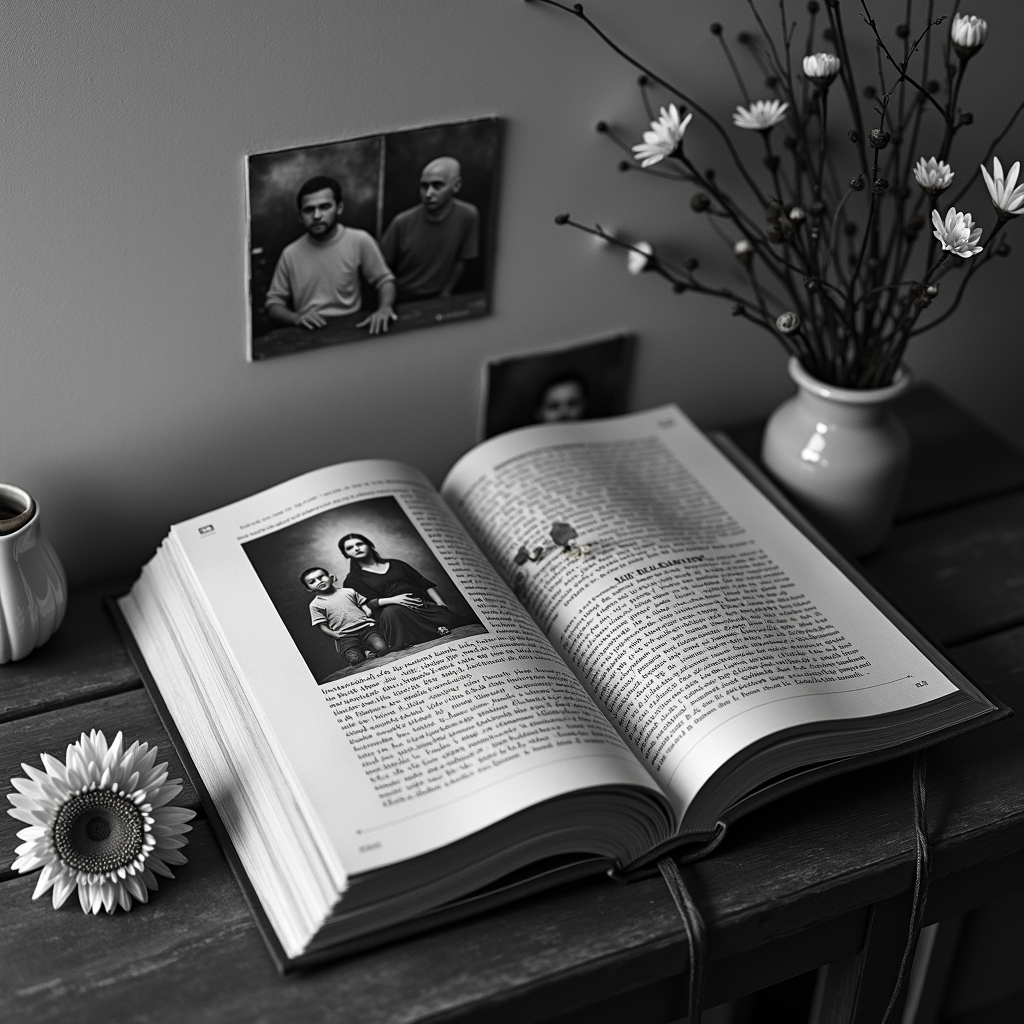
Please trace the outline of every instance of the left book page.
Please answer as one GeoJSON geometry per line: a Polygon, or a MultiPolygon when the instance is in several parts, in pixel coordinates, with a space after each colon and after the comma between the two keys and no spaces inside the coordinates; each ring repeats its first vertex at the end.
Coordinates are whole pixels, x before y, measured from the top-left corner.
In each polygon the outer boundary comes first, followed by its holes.
{"type": "MultiPolygon", "coordinates": [[[[209,667],[241,692],[224,692],[202,715],[231,700],[246,701],[287,781],[295,806],[336,880],[434,851],[545,800],[592,787],[639,787],[661,798],[657,787],[422,474],[400,463],[373,460],[325,468],[173,527],[167,542],[172,558],[152,562],[143,573],[162,573],[161,594],[176,588],[182,600],[201,602],[187,620],[214,623],[224,665],[209,667]],[[349,533],[371,544],[388,573],[365,573],[338,548],[349,533]],[[359,615],[368,616],[391,650],[384,651],[360,626],[359,615]],[[316,579],[331,579],[328,597],[308,585],[316,579]],[[397,604],[405,611],[383,615],[397,604]]],[[[144,634],[146,586],[137,587],[121,606],[136,635],[144,634]]],[[[196,709],[170,706],[177,722],[196,709]]],[[[176,658],[165,642],[165,664],[176,658]]],[[[221,734],[230,734],[230,722],[220,722],[221,734]]]]}

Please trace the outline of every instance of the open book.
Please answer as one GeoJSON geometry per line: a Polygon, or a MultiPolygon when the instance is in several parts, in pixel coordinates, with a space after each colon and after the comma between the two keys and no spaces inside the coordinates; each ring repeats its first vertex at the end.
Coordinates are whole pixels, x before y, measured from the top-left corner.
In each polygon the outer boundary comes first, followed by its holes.
{"type": "Polygon", "coordinates": [[[757,484],[673,406],[609,420],[529,427],[486,441],[461,458],[438,491],[415,468],[385,460],[328,466],[175,527],[119,606],[166,708],[226,832],[229,852],[281,965],[304,964],[435,919],[583,870],[636,869],[677,844],[711,842],[738,814],[827,774],[921,747],[1006,713],[969,683],[852,572],[762,481],[757,484]]]}

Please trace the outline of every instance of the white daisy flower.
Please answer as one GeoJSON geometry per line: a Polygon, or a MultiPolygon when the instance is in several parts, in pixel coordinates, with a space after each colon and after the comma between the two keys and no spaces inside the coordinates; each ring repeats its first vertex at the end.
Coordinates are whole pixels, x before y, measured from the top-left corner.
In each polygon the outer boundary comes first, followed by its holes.
{"type": "Polygon", "coordinates": [[[933,234],[940,242],[943,249],[961,257],[967,258],[981,252],[983,247],[976,245],[982,234],[982,229],[974,226],[971,213],[960,213],[954,208],[949,208],[944,222],[937,210],[932,210],[932,219],[935,229],[933,234]]]}
{"type": "Polygon", "coordinates": [[[182,792],[181,779],[168,780],[167,763],[154,764],[158,748],[136,742],[125,752],[121,731],[109,747],[102,731],[94,730],[67,747],[65,764],[45,752],[40,757],[46,772],[21,764],[28,777],[10,780],[18,792],[7,796],[13,807],[8,813],[29,826],[17,832],[21,840],[12,869],[23,873],[42,868],[33,896],[34,900],[52,888],[52,906],[59,909],[76,888],[83,912],[97,914],[101,908],[112,914],[117,905],[130,911],[133,897],[143,903],[148,902],[148,889],[157,890],[156,874],[174,878],[169,866],[187,863],[180,851],[187,843],[188,822],[196,814],[193,810],[167,805],[182,792]]]}
{"type": "Polygon", "coordinates": [[[950,186],[955,173],[948,164],[933,157],[926,161],[921,157],[914,168],[914,178],[923,190],[933,195],[937,195],[950,186]]]}
{"type": "Polygon", "coordinates": [[[650,259],[653,255],[653,248],[647,241],[639,241],[627,252],[627,268],[629,273],[633,275],[638,275],[648,268],[650,259]]]}
{"type": "Polygon", "coordinates": [[[987,38],[987,22],[983,19],[974,15],[963,15],[958,13],[953,18],[951,26],[951,36],[953,44],[960,56],[965,57],[971,56],[981,48],[987,38]]]}
{"type": "Polygon", "coordinates": [[[804,56],[802,64],[804,74],[809,78],[826,85],[833,80],[840,70],[841,62],[839,58],[832,54],[824,52],[804,56]]]}
{"type": "Polygon", "coordinates": [[[736,127],[749,130],[767,131],[785,119],[785,113],[788,108],[789,104],[776,99],[755,101],[745,108],[739,104],[733,114],[733,122],[736,127]]]}
{"type": "Polygon", "coordinates": [[[658,121],[652,121],[650,130],[645,132],[643,136],[644,141],[632,147],[635,157],[645,168],[657,163],[666,157],[671,156],[681,144],[686,129],[693,116],[691,112],[681,119],[679,111],[675,104],[670,104],[668,109],[662,107],[658,121]]]}
{"type": "Polygon", "coordinates": [[[1004,215],[1021,215],[1024,211],[1024,183],[1016,185],[1020,168],[1020,161],[1015,162],[1011,167],[1008,174],[1004,177],[1002,165],[997,157],[993,157],[993,171],[991,175],[982,164],[981,170],[993,204],[1004,215]]]}

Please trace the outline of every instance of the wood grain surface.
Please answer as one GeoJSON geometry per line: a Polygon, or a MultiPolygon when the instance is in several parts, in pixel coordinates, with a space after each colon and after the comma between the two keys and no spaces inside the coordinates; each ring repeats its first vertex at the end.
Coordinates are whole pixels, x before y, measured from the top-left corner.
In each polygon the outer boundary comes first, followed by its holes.
{"type": "MultiPolygon", "coordinates": [[[[389,1022],[457,1020],[669,1021],[682,1015],[686,952],[680,921],[660,878],[626,885],[596,878],[297,976],[278,977],[207,824],[199,819],[185,851],[190,861],[143,906],[128,914],[85,916],[73,899],[56,913],[47,899],[30,901],[34,877],[0,877],[0,1021],[66,1021],[389,1022]]],[[[913,859],[909,758],[835,778],[789,796],[739,821],[715,856],[683,870],[709,929],[708,1005],[861,951],[873,904],[898,899],[911,884],[913,859]]],[[[882,590],[939,641],[966,673],[1012,706],[1024,705],[1024,627],[1014,617],[1024,605],[1023,493],[1014,452],[1000,461],[1000,445],[989,437],[994,466],[941,488],[941,451],[973,449],[985,431],[971,421],[965,442],[962,415],[930,391],[915,408],[922,431],[944,439],[915,473],[906,508],[916,510],[865,568],[882,590]]],[[[58,753],[83,730],[93,726],[156,742],[180,775],[178,760],[93,591],[74,595],[68,620],[57,639],[21,663],[0,668],[0,769],[7,779],[42,750],[58,753]]],[[[943,744],[929,754],[929,828],[936,849],[930,915],[958,913],[1024,883],[1024,720],[1013,718],[943,744]]],[[[0,830],[3,864],[10,864],[18,824],[7,818],[0,830]]],[[[197,803],[190,786],[179,802],[197,803]]]]}

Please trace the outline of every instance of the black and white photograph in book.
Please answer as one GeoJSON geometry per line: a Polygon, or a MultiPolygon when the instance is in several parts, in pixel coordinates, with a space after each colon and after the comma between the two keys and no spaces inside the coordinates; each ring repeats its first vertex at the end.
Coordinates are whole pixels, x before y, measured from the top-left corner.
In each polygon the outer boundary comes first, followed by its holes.
{"type": "Polygon", "coordinates": [[[306,519],[241,545],[314,678],[322,685],[364,669],[383,665],[434,646],[488,632],[395,498],[383,497],[349,503],[306,519]]]}
{"type": "Polygon", "coordinates": [[[626,413],[635,344],[633,336],[622,334],[610,338],[541,353],[495,360],[486,364],[481,433],[485,439],[515,428],[533,424],[598,418],[626,413]]]}
{"type": "Polygon", "coordinates": [[[247,159],[249,358],[255,360],[480,316],[489,313],[502,127],[501,119],[488,118],[250,155],[247,159]]]}

